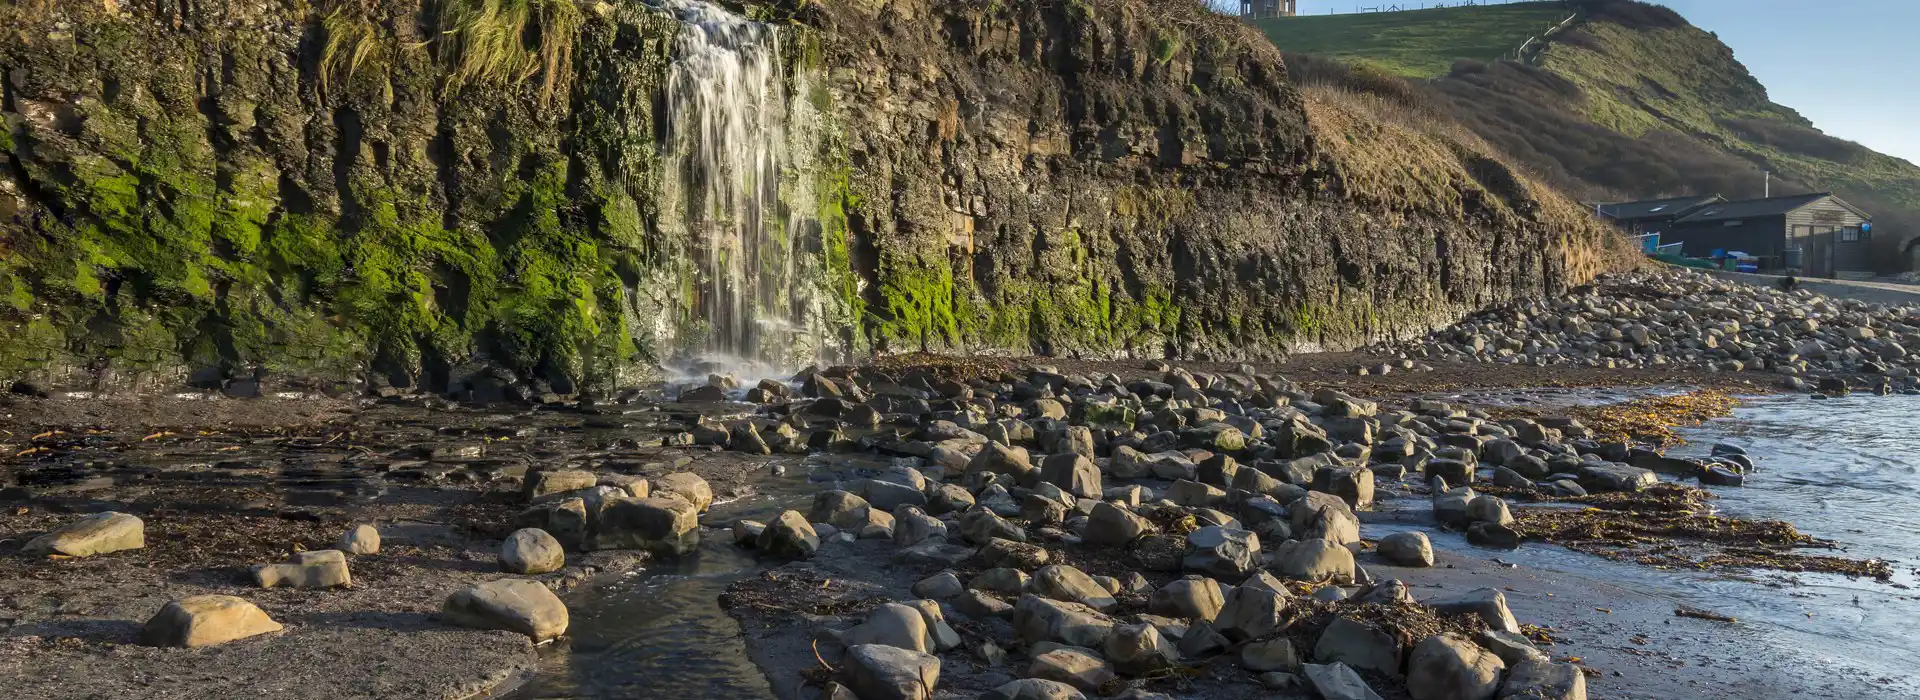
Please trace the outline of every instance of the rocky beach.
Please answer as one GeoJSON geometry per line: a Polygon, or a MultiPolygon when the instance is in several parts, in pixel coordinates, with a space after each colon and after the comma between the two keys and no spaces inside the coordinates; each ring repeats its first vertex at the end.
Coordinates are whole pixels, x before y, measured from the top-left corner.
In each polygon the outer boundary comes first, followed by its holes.
{"type": "MultiPolygon", "coordinates": [[[[622,582],[702,561],[735,562],[680,611],[721,629],[690,655],[750,659],[764,679],[723,693],[801,698],[1398,697],[1425,699],[1643,697],[1880,697],[1912,690],[1868,668],[1831,665],[1816,678],[1788,671],[1796,652],[1741,643],[1751,622],[1612,579],[1622,571],[1774,572],[1843,578],[1903,598],[1912,563],[1849,554],[1845,533],[1805,533],[1762,512],[1721,513],[1714,502],[1757,475],[1790,469],[1731,443],[1678,446],[1693,427],[1726,414],[1742,395],[1836,402],[1851,394],[1913,394],[1920,316],[1895,308],[1726,282],[1689,272],[1650,270],[1605,278],[1552,303],[1494,308],[1420,341],[1266,365],[905,356],[749,383],[724,374],[606,398],[579,397],[536,406],[469,407],[432,396],[231,398],[197,393],[135,400],[65,395],[20,385],[7,401],[0,538],[0,679],[31,697],[167,696],[444,697],[594,692],[593,678],[620,678],[623,668],[576,644],[570,629],[603,635],[619,618],[614,598],[659,593],[622,582]],[[1559,568],[1514,563],[1555,550],[1559,568]]],[[[661,687],[704,687],[663,665],[661,687]]],[[[673,652],[671,633],[649,650],[673,652]]]]}

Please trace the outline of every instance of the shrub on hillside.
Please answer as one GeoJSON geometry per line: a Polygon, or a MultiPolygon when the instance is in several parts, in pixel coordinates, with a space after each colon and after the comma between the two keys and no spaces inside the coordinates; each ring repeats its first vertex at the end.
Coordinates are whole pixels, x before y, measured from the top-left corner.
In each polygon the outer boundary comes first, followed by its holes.
{"type": "Polygon", "coordinates": [[[1774,119],[1746,118],[1726,118],[1716,120],[1719,125],[1732,131],[1746,140],[1767,145],[1782,151],[1843,163],[1856,164],[1866,161],[1874,152],[1857,143],[1830,136],[1815,129],[1774,119]]]}
{"type": "Polygon", "coordinates": [[[1329,58],[1292,53],[1283,53],[1290,81],[1297,85],[1330,87],[1381,98],[1391,103],[1423,113],[1444,114],[1446,110],[1438,106],[1430,90],[1367,61],[1345,62],[1329,58]]]}

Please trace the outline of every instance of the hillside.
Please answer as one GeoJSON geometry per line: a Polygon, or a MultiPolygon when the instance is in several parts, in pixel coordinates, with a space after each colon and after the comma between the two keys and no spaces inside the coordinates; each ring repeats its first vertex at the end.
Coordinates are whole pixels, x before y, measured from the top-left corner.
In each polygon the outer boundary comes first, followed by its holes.
{"type": "Polygon", "coordinates": [[[1559,2],[1534,2],[1398,12],[1317,15],[1257,20],[1252,23],[1284,51],[1346,60],[1366,59],[1395,74],[1412,78],[1434,78],[1446,75],[1458,58],[1490,62],[1510,55],[1529,38],[1547,31],[1567,18],[1570,11],[1559,2]]]}
{"type": "Polygon", "coordinates": [[[1279,52],[1253,31],[1196,3],[1096,0],[1062,3],[910,0],[746,3],[743,14],[697,0],[610,3],[597,0],[325,0],[281,5],[43,0],[0,7],[0,75],[7,76],[0,146],[0,379],[102,390],[196,386],[248,393],[276,385],[421,387],[466,398],[542,397],[621,388],[661,366],[721,355],[783,365],[901,351],[1239,359],[1414,336],[1493,303],[1557,293],[1608,266],[1618,241],[1562,196],[1509,169],[1477,142],[1395,128],[1367,109],[1312,102],[1289,80],[1279,52]]]}
{"type": "MultiPolygon", "coordinates": [[[[1631,199],[1694,193],[1717,193],[1731,197],[1761,197],[1765,171],[1774,172],[1774,193],[1831,190],[1876,216],[1876,241],[1890,270],[1906,266],[1900,247],[1920,233],[1920,166],[1823,133],[1792,108],[1772,102],[1766,89],[1717,37],[1667,9],[1624,0],[1593,0],[1570,4],[1550,3],[1438,10],[1360,16],[1371,21],[1322,22],[1312,45],[1327,47],[1326,57],[1381,66],[1425,66],[1427,71],[1398,71],[1403,75],[1426,77],[1433,66],[1452,66],[1431,80],[1416,80],[1412,89],[1542,178],[1584,200],[1631,199]],[[1533,36],[1539,19],[1524,12],[1577,8],[1580,19],[1529,54],[1529,61],[1487,60],[1489,47],[1462,37],[1461,26],[1482,27],[1488,37],[1533,36]],[[1436,37],[1442,40],[1395,44],[1382,38],[1378,26],[1393,26],[1400,36],[1436,37]]],[[[1299,74],[1313,62],[1297,56],[1289,61],[1299,74]]]]}

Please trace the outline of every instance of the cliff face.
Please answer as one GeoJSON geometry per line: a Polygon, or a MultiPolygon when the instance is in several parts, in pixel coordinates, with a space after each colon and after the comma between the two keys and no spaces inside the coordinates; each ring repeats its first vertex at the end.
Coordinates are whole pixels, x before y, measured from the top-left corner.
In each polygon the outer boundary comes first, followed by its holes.
{"type": "MultiPolygon", "coordinates": [[[[313,5],[134,2],[0,6],[5,138],[0,140],[0,376],[82,388],[252,385],[256,377],[414,385],[476,397],[621,384],[714,334],[713,248],[686,223],[685,172],[660,150],[672,117],[662,96],[682,22],[647,5],[563,0],[343,0],[313,5]]],[[[1404,163],[1378,157],[1385,136],[1357,112],[1347,121],[1312,118],[1272,47],[1237,25],[1193,6],[1123,0],[1040,3],[836,0],[823,6],[735,8],[780,25],[791,98],[809,108],[772,220],[793,222],[789,265],[749,267],[749,276],[793,276],[809,301],[773,300],[821,335],[827,353],[917,350],[1096,355],[1250,357],[1419,333],[1484,304],[1555,291],[1592,276],[1608,239],[1556,198],[1460,143],[1441,143],[1404,163]]]]}

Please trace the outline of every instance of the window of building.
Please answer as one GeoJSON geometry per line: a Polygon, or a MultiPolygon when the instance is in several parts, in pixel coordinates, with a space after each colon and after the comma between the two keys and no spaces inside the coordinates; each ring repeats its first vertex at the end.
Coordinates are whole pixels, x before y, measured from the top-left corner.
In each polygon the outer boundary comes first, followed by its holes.
{"type": "Polygon", "coordinates": [[[1857,228],[1846,228],[1839,231],[1839,240],[1842,242],[1858,242],[1861,238],[1861,231],[1857,228]]]}

